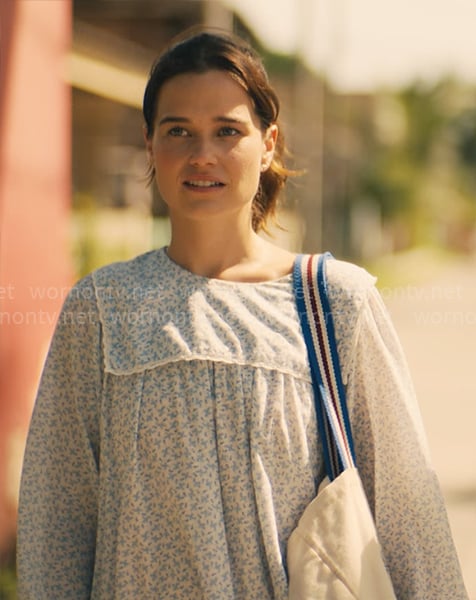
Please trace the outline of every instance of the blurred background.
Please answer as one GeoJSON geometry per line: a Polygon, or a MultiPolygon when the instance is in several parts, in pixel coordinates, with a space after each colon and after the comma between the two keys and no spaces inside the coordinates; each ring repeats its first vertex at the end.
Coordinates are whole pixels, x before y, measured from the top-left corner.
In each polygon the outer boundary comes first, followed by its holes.
{"type": "Polygon", "coordinates": [[[282,103],[282,124],[292,154],[291,165],[307,172],[288,186],[278,221],[285,227],[272,232],[279,244],[297,251],[331,250],[337,257],[360,263],[378,276],[380,289],[400,334],[416,386],[436,470],[439,475],[470,598],[476,600],[476,380],[473,374],[476,354],[476,51],[474,37],[476,6],[473,0],[401,0],[397,3],[364,0],[174,0],[0,0],[0,600],[15,598],[15,533],[19,480],[25,439],[40,373],[59,310],[73,282],[102,264],[128,258],[168,242],[169,229],[165,207],[155,189],[145,187],[146,158],[143,146],[141,104],[147,75],[154,58],[172,37],[190,25],[201,23],[234,31],[249,39],[262,56],[282,103]]]}

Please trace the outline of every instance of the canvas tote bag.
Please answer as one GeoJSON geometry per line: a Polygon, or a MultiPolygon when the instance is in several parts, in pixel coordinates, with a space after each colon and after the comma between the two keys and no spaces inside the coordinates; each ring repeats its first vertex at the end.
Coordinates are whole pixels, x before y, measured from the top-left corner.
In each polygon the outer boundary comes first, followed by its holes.
{"type": "Polygon", "coordinates": [[[294,266],[294,291],[310,362],[318,425],[324,451],[324,458],[327,476],[320,486],[316,497],[306,508],[288,541],[287,558],[290,600],[396,600],[391,581],[384,564],[373,519],[355,463],[352,436],[340,371],[332,317],[327,291],[326,262],[332,256],[328,253],[318,256],[298,256],[294,266]]]}

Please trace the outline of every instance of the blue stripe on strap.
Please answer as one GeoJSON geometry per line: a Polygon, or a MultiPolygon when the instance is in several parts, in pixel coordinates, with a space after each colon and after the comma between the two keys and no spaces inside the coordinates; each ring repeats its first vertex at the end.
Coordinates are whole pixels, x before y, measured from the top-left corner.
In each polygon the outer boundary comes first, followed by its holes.
{"type": "Polygon", "coordinates": [[[331,255],[327,253],[318,257],[300,255],[296,258],[293,271],[293,279],[296,302],[304,338],[307,346],[314,394],[317,420],[323,448],[324,459],[327,474],[332,481],[344,470],[354,465],[354,449],[343,384],[341,375],[334,330],[334,326],[328,296],[325,265],[327,260],[331,255]],[[317,259],[317,270],[315,265],[317,259]]]}
{"type": "Polygon", "coordinates": [[[304,257],[303,255],[298,255],[295,260],[293,271],[293,284],[296,303],[304,339],[308,350],[308,356],[311,369],[311,379],[313,388],[317,421],[323,450],[326,472],[330,477],[334,470],[331,460],[331,456],[328,445],[328,439],[327,424],[319,400],[319,387],[322,383],[313,340],[309,324],[309,318],[305,300],[305,285],[302,274],[302,268],[304,257]]]}
{"type": "Polygon", "coordinates": [[[318,265],[318,274],[317,278],[320,296],[325,317],[325,323],[334,369],[334,374],[338,392],[345,431],[353,461],[355,462],[355,453],[351,428],[348,412],[344,386],[342,380],[340,364],[337,349],[337,345],[335,335],[334,323],[329,301],[327,280],[326,273],[326,266],[327,260],[333,258],[329,252],[319,256],[318,265]]]}

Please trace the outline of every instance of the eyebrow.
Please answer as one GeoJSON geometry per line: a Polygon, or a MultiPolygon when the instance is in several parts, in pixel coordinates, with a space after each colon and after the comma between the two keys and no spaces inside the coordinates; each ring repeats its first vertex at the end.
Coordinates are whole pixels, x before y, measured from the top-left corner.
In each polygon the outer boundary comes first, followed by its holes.
{"type": "MultiPolygon", "coordinates": [[[[159,126],[168,123],[189,123],[192,121],[188,118],[179,116],[169,115],[162,118],[159,122],[159,126]]],[[[230,117],[222,116],[218,116],[213,118],[214,122],[224,123],[239,124],[246,124],[247,121],[241,119],[230,117]]]]}

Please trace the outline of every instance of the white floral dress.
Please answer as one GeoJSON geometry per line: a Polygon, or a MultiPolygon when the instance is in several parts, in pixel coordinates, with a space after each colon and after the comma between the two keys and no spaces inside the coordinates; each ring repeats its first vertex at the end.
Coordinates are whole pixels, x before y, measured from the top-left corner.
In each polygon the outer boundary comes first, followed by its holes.
{"type": "MultiPolygon", "coordinates": [[[[21,600],[85,599],[284,600],[287,596],[285,550],[288,537],[324,474],[306,352],[294,301],[291,275],[258,284],[202,278],[176,265],[162,249],[96,271],[79,282],[66,300],[47,360],[31,424],[24,463],[19,514],[18,565],[21,600]]],[[[338,261],[329,261],[328,272],[332,306],[359,467],[370,502],[387,563],[399,599],[458,600],[466,597],[437,480],[430,465],[419,413],[401,350],[371,277],[360,268],[338,261]]]]}

